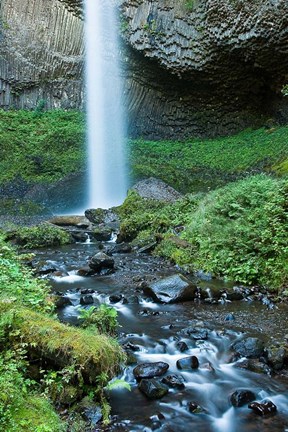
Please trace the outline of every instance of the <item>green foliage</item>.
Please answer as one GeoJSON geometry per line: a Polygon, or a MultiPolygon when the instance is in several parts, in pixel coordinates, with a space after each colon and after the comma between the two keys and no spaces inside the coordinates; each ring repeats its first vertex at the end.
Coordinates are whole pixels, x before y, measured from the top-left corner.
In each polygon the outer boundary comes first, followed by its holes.
{"type": "Polygon", "coordinates": [[[80,309],[79,319],[82,321],[80,325],[84,328],[92,327],[97,329],[100,334],[104,334],[112,336],[115,336],[118,325],[117,318],[117,311],[116,309],[105,304],[101,304],[98,308],[92,306],[88,309],[80,309]]]}
{"type": "Polygon", "coordinates": [[[53,304],[51,300],[49,300],[49,292],[47,284],[44,280],[36,280],[28,269],[21,264],[19,256],[18,258],[13,249],[6,244],[0,235],[0,300],[12,303],[15,302],[19,303],[23,305],[30,306],[34,309],[49,311],[53,310],[53,304]]]}
{"type": "Polygon", "coordinates": [[[0,430],[12,432],[60,432],[65,430],[64,425],[60,420],[58,416],[54,411],[48,400],[33,392],[33,382],[24,376],[25,368],[26,364],[22,356],[10,350],[0,354],[0,430]]]}
{"type": "Polygon", "coordinates": [[[287,84],[283,86],[281,90],[281,91],[284,96],[288,96],[288,84],[287,84]]]}
{"type": "Polygon", "coordinates": [[[272,289],[283,289],[287,286],[288,272],[288,237],[287,228],[288,224],[287,215],[288,192],[287,180],[278,180],[263,174],[238,181],[204,195],[188,195],[172,204],[154,204],[151,208],[145,199],[141,198],[134,192],[128,197],[120,211],[121,219],[120,234],[129,238],[136,238],[136,242],[151,236],[158,240],[158,245],[154,252],[169,259],[191,271],[195,269],[202,269],[227,278],[246,284],[259,283],[263,285],[267,285],[272,289]]]}
{"type": "Polygon", "coordinates": [[[277,170],[277,166],[288,158],[288,125],[271,129],[247,130],[233,136],[205,140],[193,139],[182,142],[172,141],[150,141],[138,140],[130,141],[130,156],[133,178],[139,178],[153,176],[162,179],[182,192],[205,191],[221,186],[233,180],[259,172],[275,172],[280,175],[287,175],[287,170],[277,170]]]}
{"type": "Polygon", "coordinates": [[[50,246],[57,246],[67,244],[71,242],[71,238],[69,234],[65,230],[47,223],[42,224],[37,226],[29,227],[22,227],[17,230],[13,235],[17,244],[29,249],[45,247],[50,246]]]}
{"type": "Polygon", "coordinates": [[[70,173],[77,172],[83,168],[85,156],[84,150],[85,132],[84,115],[77,111],[66,111],[60,110],[44,111],[45,101],[39,101],[36,111],[8,111],[0,110],[0,134],[1,138],[0,161],[0,183],[11,180],[20,175],[24,180],[36,182],[51,182],[59,179],[70,173]]]}

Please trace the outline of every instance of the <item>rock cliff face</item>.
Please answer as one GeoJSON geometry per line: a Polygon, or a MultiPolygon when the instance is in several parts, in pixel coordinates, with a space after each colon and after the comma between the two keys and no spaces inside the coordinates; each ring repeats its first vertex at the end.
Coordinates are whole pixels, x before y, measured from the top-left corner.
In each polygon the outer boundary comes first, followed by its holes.
{"type": "Polygon", "coordinates": [[[281,88],[288,80],[288,0],[123,0],[122,5],[122,30],[127,45],[131,47],[130,59],[131,65],[128,73],[130,109],[134,135],[180,137],[192,135],[213,135],[230,133],[245,127],[261,123],[269,117],[274,117],[281,122],[286,122],[288,118],[287,104],[281,93],[281,88]]]}
{"type": "Polygon", "coordinates": [[[39,0],[1,0],[0,58],[0,106],[6,108],[10,107],[23,108],[34,108],[44,102],[48,108],[56,108],[61,107],[65,108],[80,107],[83,101],[83,84],[82,80],[83,62],[83,23],[79,16],[81,12],[77,1],[39,0]]]}
{"type": "MultiPolygon", "coordinates": [[[[123,43],[122,56],[126,103],[129,115],[129,135],[153,138],[182,138],[188,136],[210,136],[231,133],[248,126],[263,124],[269,117],[283,123],[288,121],[288,104],[281,92],[282,86],[288,82],[288,0],[111,0],[120,6],[120,24],[123,43]]],[[[83,107],[83,39],[82,0],[1,0],[0,61],[0,106],[34,108],[41,99],[45,100],[48,107],[83,107]]]]}

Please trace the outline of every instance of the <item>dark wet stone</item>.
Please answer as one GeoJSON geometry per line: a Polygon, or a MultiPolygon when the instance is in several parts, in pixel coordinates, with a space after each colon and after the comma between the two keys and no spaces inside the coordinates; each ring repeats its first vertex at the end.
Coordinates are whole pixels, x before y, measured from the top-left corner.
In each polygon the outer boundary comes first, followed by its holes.
{"type": "Polygon", "coordinates": [[[261,373],[270,374],[271,370],[267,364],[262,362],[257,359],[242,359],[236,363],[235,367],[243,369],[246,369],[256,373],[261,373]]]}
{"type": "Polygon", "coordinates": [[[288,350],[283,346],[278,346],[272,345],[266,349],[267,363],[275,370],[279,370],[283,368],[284,364],[288,358],[288,350]]]}
{"type": "Polygon", "coordinates": [[[181,334],[182,333],[196,340],[205,340],[208,338],[209,330],[204,328],[192,327],[188,327],[186,328],[181,330],[181,334]]]}
{"type": "Polygon", "coordinates": [[[168,387],[153,378],[151,379],[142,379],[138,386],[139,389],[150,399],[159,399],[166,395],[168,392],[168,387]]]}
{"type": "Polygon", "coordinates": [[[230,399],[231,403],[234,407],[239,407],[243,406],[256,399],[256,396],[252,391],[248,390],[237,390],[231,395],[230,399]]]}
{"type": "Polygon", "coordinates": [[[148,253],[155,249],[156,245],[157,247],[157,242],[155,241],[153,241],[138,249],[138,253],[148,253]]]}
{"type": "Polygon", "coordinates": [[[113,304],[120,302],[123,298],[123,297],[120,293],[119,295],[115,294],[116,295],[111,295],[109,298],[110,303],[114,303],[113,304]]]}
{"type": "Polygon", "coordinates": [[[169,368],[168,364],[164,362],[155,362],[153,363],[143,363],[138,365],[134,368],[133,373],[136,379],[139,380],[145,378],[152,378],[156,376],[160,376],[164,374],[169,368]]]}
{"type": "Polygon", "coordinates": [[[84,295],[84,296],[80,298],[80,304],[82,305],[86,305],[93,304],[94,302],[93,296],[91,295],[84,295]]]}
{"type": "Polygon", "coordinates": [[[81,288],[80,287],[79,292],[84,295],[85,294],[92,294],[96,291],[95,290],[86,288],[85,289],[81,288]]]}
{"type": "Polygon", "coordinates": [[[184,352],[188,350],[188,346],[187,346],[186,342],[182,341],[180,341],[176,343],[176,346],[180,352],[184,352]]]}
{"type": "Polygon", "coordinates": [[[168,386],[173,388],[184,389],[185,387],[184,381],[183,377],[179,375],[173,374],[174,375],[169,375],[164,377],[161,381],[168,386]]]}
{"type": "Polygon", "coordinates": [[[34,264],[32,261],[32,267],[37,274],[40,275],[44,275],[52,273],[57,271],[57,269],[53,264],[46,262],[42,262],[44,261],[36,263],[34,264]]]}
{"type": "Polygon", "coordinates": [[[136,296],[130,296],[128,299],[128,303],[131,304],[139,304],[139,297],[135,295],[136,296]]]}
{"type": "Polygon", "coordinates": [[[98,241],[109,241],[111,238],[112,233],[112,229],[108,227],[104,226],[97,226],[99,227],[95,228],[91,234],[92,234],[93,238],[97,240],[98,241]]]}
{"type": "Polygon", "coordinates": [[[63,296],[57,296],[56,298],[55,305],[57,309],[63,308],[67,306],[72,305],[70,298],[63,296]]]}
{"type": "Polygon", "coordinates": [[[214,372],[215,370],[211,363],[209,362],[205,362],[207,363],[202,364],[200,369],[206,370],[210,372],[214,372]]]}
{"type": "Polygon", "coordinates": [[[195,296],[196,286],[192,284],[189,280],[182,275],[177,274],[157,281],[144,286],[143,289],[144,293],[150,297],[154,300],[161,303],[173,303],[191,300],[193,300],[195,296]]]}
{"type": "Polygon", "coordinates": [[[188,356],[190,357],[185,357],[178,360],[177,359],[176,365],[178,369],[185,370],[197,369],[199,366],[199,361],[197,357],[195,356],[188,356]]]}
{"type": "Polygon", "coordinates": [[[203,410],[197,403],[193,401],[194,402],[190,401],[192,402],[188,402],[187,406],[190,413],[196,414],[199,413],[203,412],[203,410]]]}
{"type": "Polygon", "coordinates": [[[127,343],[123,345],[123,347],[126,351],[126,349],[131,350],[134,352],[136,352],[140,350],[140,347],[137,345],[130,342],[127,342],[127,343]]]}
{"type": "Polygon", "coordinates": [[[252,358],[259,358],[264,352],[264,343],[260,339],[252,337],[247,338],[235,343],[232,348],[243,357],[252,358]]]}
{"type": "Polygon", "coordinates": [[[132,250],[132,248],[130,244],[128,243],[118,243],[120,244],[116,244],[112,247],[107,250],[107,253],[111,255],[116,254],[121,254],[130,253],[132,250]]]}
{"type": "Polygon", "coordinates": [[[83,267],[77,270],[77,275],[84,277],[86,277],[91,276],[95,274],[95,271],[91,268],[88,266],[84,266],[86,267],[83,267]]]}
{"type": "Polygon", "coordinates": [[[107,255],[103,252],[99,252],[91,258],[89,262],[89,267],[96,271],[99,271],[103,269],[109,268],[109,269],[114,267],[114,259],[107,255]]]}
{"type": "Polygon", "coordinates": [[[70,233],[73,239],[77,242],[85,242],[88,238],[88,236],[86,232],[82,231],[71,231],[70,233]]]}
{"type": "Polygon", "coordinates": [[[272,401],[268,400],[264,400],[260,402],[262,403],[257,402],[253,402],[248,405],[248,408],[252,409],[255,413],[261,416],[264,416],[276,413],[277,412],[277,408],[275,404],[272,401]]]}
{"type": "Polygon", "coordinates": [[[88,421],[94,426],[101,421],[103,416],[102,417],[101,407],[92,400],[87,397],[85,397],[81,402],[77,404],[76,411],[79,412],[85,421],[88,421]]]}

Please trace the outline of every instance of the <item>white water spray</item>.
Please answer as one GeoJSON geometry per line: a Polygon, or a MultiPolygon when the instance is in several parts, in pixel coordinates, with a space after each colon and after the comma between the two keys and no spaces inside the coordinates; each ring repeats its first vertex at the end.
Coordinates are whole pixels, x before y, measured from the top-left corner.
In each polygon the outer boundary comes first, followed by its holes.
{"type": "Polygon", "coordinates": [[[88,208],[95,208],[99,207],[106,208],[120,204],[125,199],[127,188],[124,149],[124,132],[123,109],[121,97],[122,93],[119,60],[119,52],[117,23],[114,0],[85,0],[86,56],[86,73],[88,145],[88,165],[89,189],[88,208]]]}

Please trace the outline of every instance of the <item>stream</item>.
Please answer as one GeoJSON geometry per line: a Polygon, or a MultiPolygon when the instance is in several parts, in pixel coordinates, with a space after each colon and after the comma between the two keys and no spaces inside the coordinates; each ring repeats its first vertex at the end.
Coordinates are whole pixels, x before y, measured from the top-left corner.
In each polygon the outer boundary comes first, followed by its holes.
{"type": "MultiPolygon", "coordinates": [[[[285,370],[276,375],[270,374],[268,366],[262,363],[264,373],[253,372],[245,367],[245,359],[237,358],[233,354],[232,345],[248,336],[261,338],[266,346],[273,341],[283,341],[288,331],[288,305],[272,305],[250,300],[208,302],[197,300],[174,304],[157,304],[143,294],[142,285],[144,280],[154,280],[180,272],[175,266],[149,254],[119,253],[114,254],[116,271],[110,274],[85,277],[77,275],[78,269],[86,265],[89,258],[99,251],[99,243],[85,242],[36,252],[36,262],[51,268],[44,277],[50,281],[53,291],[66,299],[67,304],[57,310],[61,321],[75,325],[79,324],[79,309],[106,303],[116,308],[118,313],[120,343],[129,349],[130,364],[124,368],[121,378],[126,380],[131,386],[131,391],[122,388],[111,391],[112,423],[108,430],[115,431],[146,431],[186,432],[192,430],[199,432],[246,432],[288,431],[288,376],[285,370]],[[169,392],[160,399],[150,400],[139,389],[133,371],[136,365],[149,362],[166,362],[170,368],[157,381],[168,375],[176,375],[180,382],[179,387],[169,387],[169,392]],[[258,415],[246,405],[238,407],[231,406],[230,396],[237,390],[251,390],[255,395],[255,400],[270,399],[277,407],[277,413],[265,416],[258,415]],[[176,360],[195,355],[200,363],[198,368],[188,370],[176,368],[176,360]],[[198,334],[191,335],[186,329],[192,327],[198,329],[198,334]]],[[[196,281],[207,295],[216,288],[225,290],[228,285],[221,281],[207,280],[196,281]]],[[[101,245],[106,251],[114,245],[111,241],[101,245]]]]}

